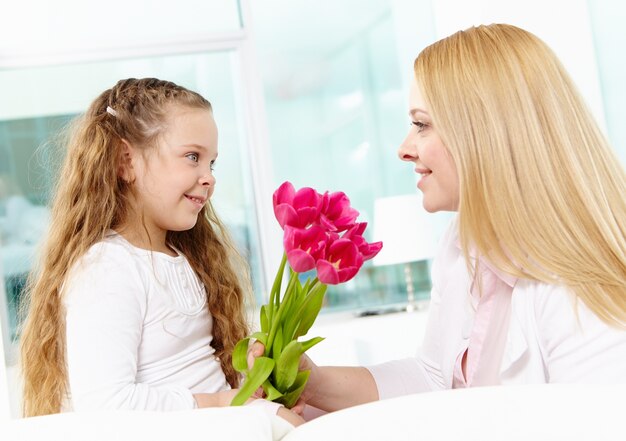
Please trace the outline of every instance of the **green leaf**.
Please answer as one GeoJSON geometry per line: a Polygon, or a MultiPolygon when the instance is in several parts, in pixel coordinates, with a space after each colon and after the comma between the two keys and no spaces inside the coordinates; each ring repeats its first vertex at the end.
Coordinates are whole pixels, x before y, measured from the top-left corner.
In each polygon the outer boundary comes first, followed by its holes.
{"type": "Polygon", "coordinates": [[[318,343],[324,340],[324,338],[322,337],[316,337],[309,340],[302,342],[302,351],[303,353],[318,343]]]}
{"type": "Polygon", "coordinates": [[[310,371],[308,370],[298,372],[298,373],[294,382],[292,386],[288,392],[278,399],[276,401],[284,405],[288,408],[291,408],[295,405],[303,391],[309,378],[310,371]]]}
{"type": "Polygon", "coordinates": [[[267,337],[267,333],[263,332],[256,332],[249,337],[255,339],[256,339],[264,345],[266,345],[268,336],[267,337]]]}
{"type": "Polygon", "coordinates": [[[283,253],[283,256],[271,290],[270,295],[270,299],[269,304],[271,308],[268,315],[270,328],[271,328],[271,323],[274,317],[274,314],[278,308],[280,304],[280,293],[283,275],[284,275],[284,271],[287,260],[286,253],[283,253]]]}
{"type": "Polygon", "coordinates": [[[269,332],[269,316],[268,305],[262,305],[261,308],[260,313],[260,317],[261,331],[265,333],[269,332]]]}
{"type": "Polygon", "coordinates": [[[298,373],[299,359],[303,352],[304,352],[302,343],[295,340],[288,343],[277,360],[274,375],[276,388],[281,391],[286,391],[291,387],[298,373]]]}
{"type": "Polygon", "coordinates": [[[278,398],[282,397],[284,395],[274,387],[271,383],[269,379],[267,379],[263,384],[262,386],[264,391],[266,395],[266,399],[271,401],[275,401],[278,398]]]}
{"type": "Polygon", "coordinates": [[[272,358],[276,360],[279,358],[281,353],[283,349],[283,332],[281,324],[277,324],[278,328],[276,333],[275,336],[274,342],[272,346],[272,358]]]}
{"type": "Polygon", "coordinates": [[[252,395],[268,378],[275,366],[275,362],[273,359],[266,357],[260,357],[255,360],[254,365],[239,391],[232,401],[230,406],[236,406],[243,405],[252,395]]]}
{"type": "Polygon", "coordinates": [[[297,338],[307,333],[317,317],[322,306],[327,286],[321,283],[316,285],[307,296],[301,306],[300,310],[296,313],[301,319],[299,324],[292,338],[297,338]]]}
{"type": "Polygon", "coordinates": [[[289,303],[286,307],[283,315],[284,319],[283,330],[283,341],[289,341],[293,340],[293,334],[300,321],[300,317],[298,314],[304,299],[304,292],[299,280],[294,285],[294,289],[292,294],[289,298],[289,303]]]}
{"type": "Polygon", "coordinates": [[[285,291],[285,297],[278,308],[278,310],[272,313],[271,323],[267,346],[266,347],[266,353],[269,354],[272,348],[277,330],[282,325],[285,307],[288,303],[288,299],[292,293],[292,287],[295,282],[297,278],[298,273],[293,272],[290,267],[290,279],[287,287],[285,291]]]}
{"type": "Polygon", "coordinates": [[[248,374],[247,355],[248,347],[250,338],[244,338],[239,341],[236,345],[233,351],[232,358],[232,364],[234,369],[239,372],[244,374],[248,374]]]}

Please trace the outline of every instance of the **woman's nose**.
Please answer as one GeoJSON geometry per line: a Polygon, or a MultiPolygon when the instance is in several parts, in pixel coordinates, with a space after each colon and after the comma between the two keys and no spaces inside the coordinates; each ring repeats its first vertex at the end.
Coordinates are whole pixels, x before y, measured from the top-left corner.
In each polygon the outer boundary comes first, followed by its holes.
{"type": "Polygon", "coordinates": [[[409,134],[401,144],[399,148],[397,153],[399,158],[404,161],[415,161],[417,158],[417,149],[409,134]]]}

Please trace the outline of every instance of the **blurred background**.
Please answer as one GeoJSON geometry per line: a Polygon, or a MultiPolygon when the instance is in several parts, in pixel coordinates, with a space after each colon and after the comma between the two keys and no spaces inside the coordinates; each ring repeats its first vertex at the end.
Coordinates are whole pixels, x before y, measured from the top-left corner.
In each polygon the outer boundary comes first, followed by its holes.
{"type": "Polygon", "coordinates": [[[206,0],[150,1],[4,0],[0,31],[0,313],[6,363],[12,367],[18,362],[15,349],[19,336],[17,306],[37,248],[47,229],[49,196],[56,177],[54,166],[60,159],[56,141],[59,131],[100,93],[121,78],[150,76],[170,80],[199,92],[212,102],[219,131],[220,158],[216,170],[218,185],[213,201],[251,265],[257,303],[264,303],[282,253],[281,232],[272,214],[271,194],[285,180],[322,191],[344,191],[361,214],[360,220],[369,222],[368,239],[385,241],[388,250],[366,265],[354,280],[328,290],[324,311],[366,315],[407,301],[407,292],[419,303],[429,298],[429,262],[450,214],[427,215],[421,208],[413,169],[396,158],[396,150],[408,130],[407,99],[413,60],[423,47],[446,35],[475,24],[505,22],[524,27],[545,40],[563,61],[622,161],[626,164],[626,131],[622,107],[626,99],[626,30],[626,4],[617,0],[339,0],[206,0]]]}

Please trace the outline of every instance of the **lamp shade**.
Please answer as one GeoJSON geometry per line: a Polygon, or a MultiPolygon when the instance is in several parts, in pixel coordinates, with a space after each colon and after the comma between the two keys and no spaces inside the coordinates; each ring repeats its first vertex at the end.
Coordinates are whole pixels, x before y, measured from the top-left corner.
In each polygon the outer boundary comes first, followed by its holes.
{"type": "Polygon", "coordinates": [[[402,195],[375,199],[374,212],[373,241],[383,241],[384,246],[378,255],[373,260],[374,266],[398,264],[429,259],[435,256],[439,234],[438,229],[433,227],[432,214],[426,212],[422,206],[422,194],[402,195]]]}

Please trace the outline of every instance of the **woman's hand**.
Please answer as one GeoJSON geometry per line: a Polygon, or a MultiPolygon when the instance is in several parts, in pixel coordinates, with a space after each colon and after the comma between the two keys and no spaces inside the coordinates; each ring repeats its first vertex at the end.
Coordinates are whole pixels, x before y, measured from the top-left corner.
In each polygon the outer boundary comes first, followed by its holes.
{"type": "MultiPolygon", "coordinates": [[[[300,357],[299,370],[310,370],[309,379],[296,405],[290,410],[301,415],[307,404],[324,411],[329,412],[377,400],[379,399],[378,390],[375,380],[369,370],[363,367],[345,366],[327,366],[319,367],[305,354],[300,357]]],[[[263,355],[265,347],[258,341],[248,348],[247,360],[249,368],[253,366],[255,359],[263,355]]],[[[257,396],[263,396],[262,388],[257,392],[257,396]]]]}
{"type": "MultiPolygon", "coordinates": [[[[291,410],[294,414],[301,415],[307,402],[314,396],[317,389],[318,367],[305,353],[300,357],[299,370],[310,370],[310,375],[304,390],[301,395],[298,401],[291,410]]],[[[256,341],[249,348],[247,356],[248,368],[252,369],[256,358],[263,356],[265,348],[263,344],[257,341],[256,341]]],[[[261,387],[254,394],[255,397],[263,397],[263,391],[261,387]]]]}

